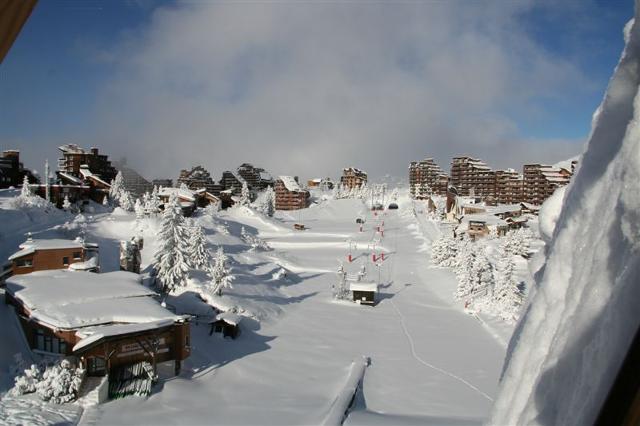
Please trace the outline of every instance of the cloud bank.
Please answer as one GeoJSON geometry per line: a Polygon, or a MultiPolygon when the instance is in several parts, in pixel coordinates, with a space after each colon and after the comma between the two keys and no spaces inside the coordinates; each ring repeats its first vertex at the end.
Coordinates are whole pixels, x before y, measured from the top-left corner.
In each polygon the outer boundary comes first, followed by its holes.
{"type": "Polygon", "coordinates": [[[575,155],[581,148],[581,141],[530,141],[518,131],[513,115],[535,113],[536,100],[552,100],[563,90],[575,90],[588,81],[572,63],[551,55],[530,39],[519,23],[531,6],[523,2],[282,2],[194,2],[156,9],[145,26],[125,36],[102,57],[110,58],[114,73],[99,93],[95,128],[99,139],[113,156],[126,155],[147,177],[175,176],[179,169],[202,163],[216,176],[248,160],[275,173],[305,176],[336,176],[344,165],[360,167],[377,177],[388,173],[404,177],[409,161],[430,156],[448,170],[450,158],[458,154],[476,155],[496,167],[521,167],[521,163],[533,161],[552,162],[575,155]]]}

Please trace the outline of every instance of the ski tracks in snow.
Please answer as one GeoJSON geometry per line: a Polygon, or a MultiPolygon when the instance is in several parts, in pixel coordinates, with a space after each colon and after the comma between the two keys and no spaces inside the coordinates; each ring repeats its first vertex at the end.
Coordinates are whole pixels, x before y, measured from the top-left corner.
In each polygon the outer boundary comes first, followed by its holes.
{"type": "Polygon", "coordinates": [[[462,383],[478,393],[488,400],[493,402],[493,399],[487,394],[466,380],[450,372],[436,366],[422,359],[417,353],[415,349],[415,345],[412,337],[406,326],[405,319],[404,317],[391,298],[389,301],[400,320],[400,323],[404,334],[409,344],[412,355],[418,362],[428,367],[454,379],[462,383]]]}

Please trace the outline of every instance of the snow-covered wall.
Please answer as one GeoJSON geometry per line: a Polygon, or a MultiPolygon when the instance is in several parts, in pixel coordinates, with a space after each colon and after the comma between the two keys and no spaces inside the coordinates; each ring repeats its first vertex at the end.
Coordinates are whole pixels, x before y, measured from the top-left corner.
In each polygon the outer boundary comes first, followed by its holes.
{"type": "Polygon", "coordinates": [[[637,305],[640,298],[640,157],[640,99],[638,92],[640,81],[640,22],[638,12],[640,0],[636,0],[636,19],[625,27],[626,46],[600,107],[594,116],[592,132],[578,171],[564,197],[563,206],[548,246],[546,264],[536,277],[536,289],[510,344],[501,386],[489,424],[551,424],[574,425],[593,424],[640,322],[637,305]]]}

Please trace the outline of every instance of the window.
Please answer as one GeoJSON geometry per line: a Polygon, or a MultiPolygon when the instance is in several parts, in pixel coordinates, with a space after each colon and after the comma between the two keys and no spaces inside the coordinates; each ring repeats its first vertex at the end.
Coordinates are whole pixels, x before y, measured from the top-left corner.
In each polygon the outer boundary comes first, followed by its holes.
{"type": "Polygon", "coordinates": [[[63,340],[51,335],[47,334],[41,329],[37,329],[35,333],[36,335],[35,349],[42,351],[59,354],[66,354],[67,350],[67,343],[63,340]]]}
{"type": "Polygon", "coordinates": [[[33,262],[32,259],[20,259],[16,260],[16,266],[21,267],[31,267],[33,266],[33,262]]]}
{"type": "Polygon", "coordinates": [[[73,259],[76,260],[81,260],[82,256],[82,253],[80,252],[73,252],[73,259]]]}
{"type": "Polygon", "coordinates": [[[69,257],[63,257],[63,265],[65,266],[69,265],[69,257]]]}

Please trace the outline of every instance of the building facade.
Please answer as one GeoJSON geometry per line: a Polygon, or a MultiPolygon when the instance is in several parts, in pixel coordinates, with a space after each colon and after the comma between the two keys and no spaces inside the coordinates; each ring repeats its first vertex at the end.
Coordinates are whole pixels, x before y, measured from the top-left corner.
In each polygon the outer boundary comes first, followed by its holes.
{"type": "Polygon", "coordinates": [[[495,198],[497,203],[504,204],[513,204],[521,202],[522,200],[523,180],[521,175],[513,169],[508,169],[504,170],[497,170],[495,173],[495,198]]]}
{"type": "Polygon", "coordinates": [[[244,163],[238,167],[237,172],[247,183],[247,184],[250,189],[259,190],[266,189],[267,186],[273,186],[274,182],[273,178],[265,169],[256,167],[248,163],[244,163]]]}
{"type": "Polygon", "coordinates": [[[495,172],[481,160],[465,156],[454,157],[451,164],[450,184],[456,188],[460,196],[476,196],[482,198],[490,197],[495,198],[495,172]]]}
{"type": "Polygon", "coordinates": [[[101,179],[108,183],[115,178],[117,171],[112,165],[107,156],[99,153],[99,149],[95,147],[86,150],[74,144],[69,144],[58,147],[62,154],[62,158],[58,159],[58,171],[80,178],[81,176],[80,170],[82,165],[86,165],[90,171],[101,179]]]}
{"type": "Polygon", "coordinates": [[[409,174],[410,194],[413,199],[426,199],[433,193],[439,195],[446,195],[448,181],[448,177],[444,171],[438,166],[432,158],[427,158],[423,160],[411,162],[409,166],[409,174]]]}
{"type": "Polygon", "coordinates": [[[340,182],[343,187],[348,188],[360,187],[366,184],[368,178],[367,173],[354,167],[343,168],[343,173],[341,177],[340,182]]]}
{"type": "Polygon", "coordinates": [[[277,210],[296,210],[308,207],[309,203],[310,193],[307,191],[302,189],[294,178],[290,176],[281,176],[276,180],[275,187],[275,204],[277,210]]]}
{"type": "Polygon", "coordinates": [[[213,180],[209,172],[202,166],[198,165],[189,170],[181,170],[180,175],[177,181],[177,187],[184,183],[190,190],[196,190],[204,188],[207,191],[213,194],[218,195],[223,188],[213,180]]]}
{"type": "Polygon", "coordinates": [[[523,168],[523,194],[522,201],[528,203],[535,205],[541,205],[545,200],[551,196],[556,189],[569,183],[572,173],[565,169],[547,165],[535,164],[526,164],[523,168]]]}

